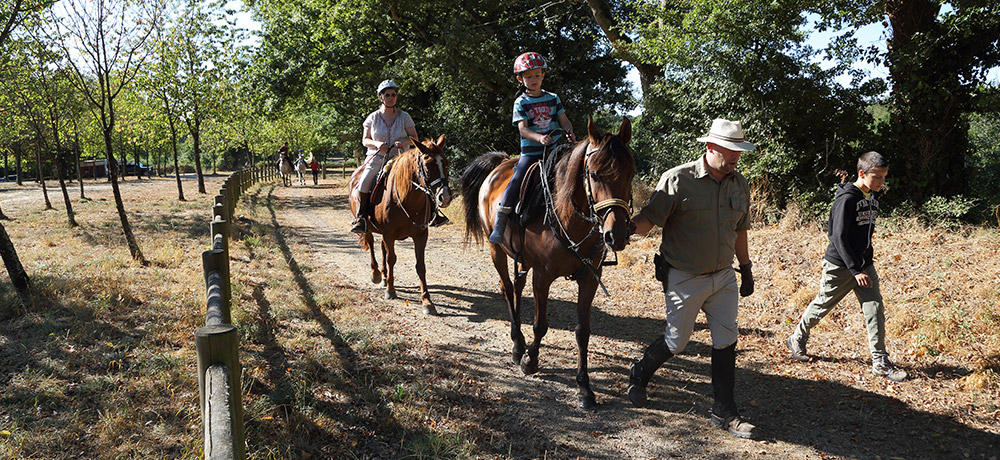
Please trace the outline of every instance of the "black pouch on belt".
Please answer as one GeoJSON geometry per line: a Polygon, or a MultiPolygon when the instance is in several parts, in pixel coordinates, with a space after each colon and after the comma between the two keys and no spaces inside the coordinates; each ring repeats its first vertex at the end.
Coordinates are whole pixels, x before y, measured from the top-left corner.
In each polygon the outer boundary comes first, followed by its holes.
{"type": "Polygon", "coordinates": [[[654,274],[656,279],[662,283],[665,292],[667,288],[668,275],[670,266],[665,260],[659,252],[656,252],[653,259],[654,265],[654,274]]]}

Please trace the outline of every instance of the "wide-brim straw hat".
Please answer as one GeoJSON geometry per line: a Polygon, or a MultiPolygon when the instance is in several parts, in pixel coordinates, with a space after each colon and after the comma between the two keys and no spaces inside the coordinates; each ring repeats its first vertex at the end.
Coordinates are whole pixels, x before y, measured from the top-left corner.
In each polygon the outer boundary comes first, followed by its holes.
{"type": "Polygon", "coordinates": [[[732,121],[719,118],[714,120],[709,133],[706,136],[696,139],[700,142],[705,142],[712,143],[731,150],[740,151],[748,151],[753,150],[757,147],[753,143],[746,142],[740,121],[732,121]]]}

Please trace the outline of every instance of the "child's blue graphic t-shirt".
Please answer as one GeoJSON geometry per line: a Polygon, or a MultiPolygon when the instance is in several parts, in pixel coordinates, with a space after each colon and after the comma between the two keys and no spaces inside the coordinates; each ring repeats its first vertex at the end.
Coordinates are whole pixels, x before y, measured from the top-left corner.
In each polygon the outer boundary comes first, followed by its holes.
{"type": "MultiPolygon", "coordinates": [[[[557,117],[565,111],[558,95],[542,90],[542,94],[536,97],[530,96],[526,93],[522,94],[515,100],[513,112],[513,123],[516,127],[521,120],[527,120],[528,128],[539,134],[546,134],[559,127],[557,117]]],[[[542,144],[521,136],[521,155],[541,155],[544,149],[542,144]]],[[[560,138],[561,134],[556,136],[553,143],[560,138]]]]}

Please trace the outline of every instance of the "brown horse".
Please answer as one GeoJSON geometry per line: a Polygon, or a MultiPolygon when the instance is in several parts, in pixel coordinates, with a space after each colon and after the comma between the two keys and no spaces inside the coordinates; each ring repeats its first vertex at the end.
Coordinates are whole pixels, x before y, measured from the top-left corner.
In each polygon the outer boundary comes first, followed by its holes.
{"type": "MultiPolygon", "coordinates": [[[[422,143],[411,137],[414,147],[396,156],[385,180],[385,190],[380,201],[373,206],[374,217],[369,220],[368,232],[360,236],[362,248],[369,250],[372,271],[371,278],[374,284],[384,279],[385,299],[397,299],[394,286],[395,242],[409,237],[413,239],[416,259],[416,269],[421,289],[421,298],[425,314],[436,315],[436,310],[430,298],[426,282],[425,251],[428,234],[428,226],[435,216],[438,208],[445,208],[451,203],[451,195],[449,190],[448,161],[444,154],[444,134],[436,142],[428,138],[422,143]],[[373,231],[382,234],[382,267],[380,272],[375,256],[373,231]]],[[[351,211],[356,215],[359,204],[356,187],[363,165],[353,175],[348,185],[351,192],[351,211]]]]}
{"type": "MultiPolygon", "coordinates": [[[[490,244],[492,261],[500,277],[502,293],[508,306],[511,320],[512,358],[525,374],[537,373],[540,342],[548,330],[547,307],[550,286],[557,277],[564,276],[575,279],[578,285],[577,324],[575,331],[578,348],[577,375],[579,406],[587,410],[596,406],[595,396],[590,387],[587,359],[590,331],[591,307],[600,279],[603,262],[608,250],[618,251],[626,246],[629,236],[632,181],[636,171],[634,159],[627,145],[631,136],[631,123],[625,118],[617,135],[601,134],[590,118],[587,139],[575,145],[571,152],[556,160],[543,161],[543,178],[554,168],[555,183],[544,187],[545,214],[537,216],[522,227],[514,215],[510,219],[505,232],[506,245],[490,244]],[[533,269],[533,287],[535,307],[534,340],[527,349],[520,325],[520,304],[526,276],[517,275],[513,284],[508,273],[508,256],[520,262],[526,270],[533,269]]],[[[467,168],[462,177],[462,193],[465,205],[466,238],[480,242],[491,233],[497,206],[512,175],[516,159],[506,159],[506,154],[492,153],[478,157],[467,168]]]]}

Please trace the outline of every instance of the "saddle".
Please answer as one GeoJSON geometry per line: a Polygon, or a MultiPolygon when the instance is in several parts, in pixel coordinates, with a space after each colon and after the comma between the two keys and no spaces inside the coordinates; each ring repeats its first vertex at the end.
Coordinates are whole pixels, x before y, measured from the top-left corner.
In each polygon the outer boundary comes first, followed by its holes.
{"type": "MultiPolygon", "coordinates": [[[[518,204],[514,212],[519,217],[517,221],[523,228],[530,222],[545,214],[546,206],[541,179],[543,162],[548,162],[553,165],[559,161],[563,156],[572,151],[572,144],[562,144],[546,154],[544,159],[530,166],[521,185],[518,204]]],[[[546,180],[551,191],[555,186],[555,167],[550,167],[546,180]]]]}

